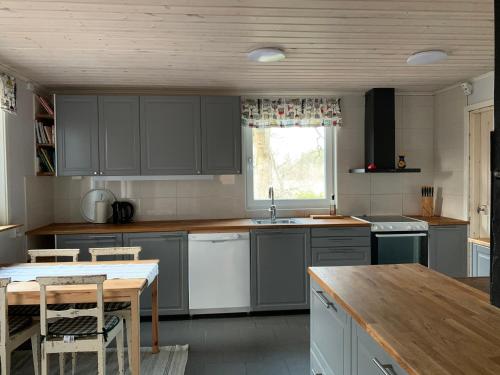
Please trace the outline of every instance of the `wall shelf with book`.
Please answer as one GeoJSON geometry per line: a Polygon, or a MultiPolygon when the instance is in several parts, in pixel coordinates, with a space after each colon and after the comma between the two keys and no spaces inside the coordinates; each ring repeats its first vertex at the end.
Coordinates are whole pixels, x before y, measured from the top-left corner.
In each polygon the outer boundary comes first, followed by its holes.
{"type": "Polygon", "coordinates": [[[35,94],[35,115],[34,121],[35,141],[36,155],[35,168],[37,176],[56,176],[55,139],[55,127],[53,106],[48,99],[37,94],[35,94]]]}

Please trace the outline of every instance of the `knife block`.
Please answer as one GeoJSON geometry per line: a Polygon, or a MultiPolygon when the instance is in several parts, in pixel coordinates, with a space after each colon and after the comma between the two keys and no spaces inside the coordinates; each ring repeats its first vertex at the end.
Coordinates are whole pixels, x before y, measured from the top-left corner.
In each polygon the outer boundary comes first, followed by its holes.
{"type": "Polygon", "coordinates": [[[422,216],[425,217],[430,217],[434,216],[434,201],[433,197],[422,197],[421,204],[422,216]]]}

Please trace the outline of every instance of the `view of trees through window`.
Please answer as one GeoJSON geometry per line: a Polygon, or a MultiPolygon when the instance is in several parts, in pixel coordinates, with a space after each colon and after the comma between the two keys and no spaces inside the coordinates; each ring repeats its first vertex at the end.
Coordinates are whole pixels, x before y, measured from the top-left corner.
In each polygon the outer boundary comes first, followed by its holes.
{"type": "Polygon", "coordinates": [[[253,148],[253,182],[254,200],[268,199],[268,190],[270,186],[274,186],[275,198],[280,200],[309,199],[326,199],[325,154],[325,129],[321,127],[300,128],[295,127],[291,128],[252,128],[253,148]]]}

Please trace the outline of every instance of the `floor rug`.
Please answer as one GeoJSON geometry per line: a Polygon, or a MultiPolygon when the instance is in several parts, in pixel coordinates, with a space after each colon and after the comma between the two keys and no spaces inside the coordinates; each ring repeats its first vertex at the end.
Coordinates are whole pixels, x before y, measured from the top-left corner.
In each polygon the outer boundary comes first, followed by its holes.
{"type": "MultiPolygon", "coordinates": [[[[151,348],[141,348],[141,375],[183,375],[185,371],[188,355],[188,345],[178,345],[176,346],[166,346],[160,347],[160,353],[156,354],[151,354],[151,348]]],[[[34,374],[31,351],[23,351],[13,351],[11,363],[11,375],[29,375],[34,374]]],[[[76,375],[88,375],[97,373],[97,357],[95,353],[79,353],[77,357],[76,375]]],[[[106,359],[107,366],[106,373],[108,375],[118,374],[117,356],[115,349],[108,349],[106,359]]],[[[59,375],[59,363],[57,354],[50,355],[50,375],[59,375]]],[[[65,373],[71,374],[71,355],[66,353],[66,364],[65,373]]],[[[126,374],[128,374],[128,360],[125,359],[126,374]]]]}

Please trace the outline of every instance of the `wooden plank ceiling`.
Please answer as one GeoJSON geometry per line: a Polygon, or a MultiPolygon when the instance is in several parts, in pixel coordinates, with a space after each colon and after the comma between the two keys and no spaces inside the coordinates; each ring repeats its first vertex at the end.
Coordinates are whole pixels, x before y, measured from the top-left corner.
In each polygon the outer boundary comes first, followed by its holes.
{"type": "Polygon", "coordinates": [[[493,0],[57,0],[0,0],[0,64],[47,87],[62,89],[69,87],[122,87],[275,91],[280,90],[359,90],[386,86],[408,91],[424,91],[435,90],[494,69],[494,29],[493,0]],[[427,66],[408,66],[405,59],[413,52],[434,48],[446,50],[450,56],[446,62],[427,66]],[[248,61],[245,56],[252,48],[274,46],[286,50],[287,60],[277,63],[261,64],[248,61]]]}

